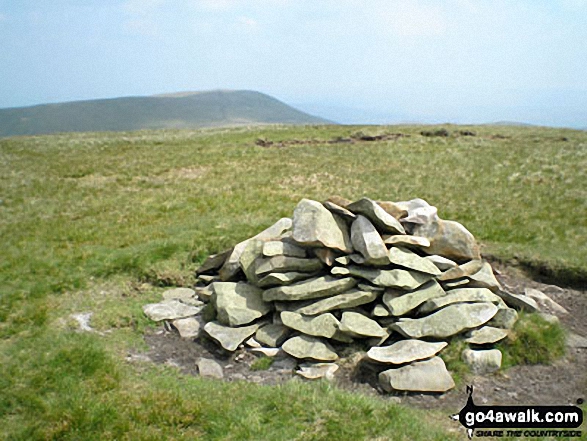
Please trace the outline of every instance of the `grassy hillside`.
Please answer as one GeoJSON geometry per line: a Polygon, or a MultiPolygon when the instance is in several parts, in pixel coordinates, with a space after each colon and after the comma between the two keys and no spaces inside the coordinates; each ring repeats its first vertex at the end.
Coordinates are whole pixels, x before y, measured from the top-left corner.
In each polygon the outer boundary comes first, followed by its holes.
{"type": "Polygon", "coordinates": [[[15,439],[341,439],[463,439],[464,433],[451,434],[446,412],[419,412],[375,398],[352,395],[327,386],[290,384],[277,388],[238,383],[225,384],[181,375],[173,368],[124,361],[130,351],[145,351],[142,334],[149,325],[140,307],[159,298],[164,285],[190,285],[194,269],[205,255],[225,249],[291,213],[301,197],[323,200],[334,193],[352,199],[366,195],[375,199],[398,200],[420,197],[437,206],[441,217],[462,222],[482,243],[483,251],[583,285],[587,276],[587,132],[527,127],[446,127],[451,136],[421,136],[422,127],[282,127],[148,131],[114,134],[88,133],[1,139],[0,146],[0,235],[2,242],[0,270],[0,438],[15,439]],[[104,334],[78,334],[70,313],[93,311],[92,326],[104,334]],[[362,131],[364,135],[399,134],[372,141],[338,142],[362,131]],[[268,147],[256,145],[260,137],[268,147]]]}
{"type": "Polygon", "coordinates": [[[189,128],[251,124],[321,124],[327,121],[299,111],[267,95],[251,91],[212,91],[210,92],[188,93],[147,97],[132,97],[49,104],[20,108],[0,109],[0,136],[32,135],[62,132],[112,131],[171,128],[189,128]]]}

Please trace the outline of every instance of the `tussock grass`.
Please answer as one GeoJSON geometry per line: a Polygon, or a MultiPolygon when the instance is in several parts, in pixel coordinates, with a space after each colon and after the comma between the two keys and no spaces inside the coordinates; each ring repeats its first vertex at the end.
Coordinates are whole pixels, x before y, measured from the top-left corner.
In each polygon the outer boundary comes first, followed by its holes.
{"type": "Polygon", "coordinates": [[[0,263],[0,434],[9,439],[369,439],[440,439],[447,434],[424,423],[432,416],[385,404],[380,400],[346,394],[325,386],[291,384],[277,389],[180,377],[177,372],[145,365],[128,365],[122,361],[129,350],[141,349],[144,328],[152,325],[142,315],[141,306],[157,299],[165,286],[192,284],[193,270],[206,255],[224,250],[290,214],[301,197],[322,200],[335,193],[353,200],[365,196],[389,201],[420,197],[439,207],[441,217],[462,222],[481,242],[485,253],[531,266],[550,277],[564,276],[570,282],[587,281],[587,248],[576,245],[587,243],[587,133],[578,131],[536,128],[496,127],[461,127],[478,135],[462,137],[454,127],[445,126],[451,136],[422,137],[422,127],[356,127],[308,126],[137,132],[112,134],[91,133],[0,139],[0,236],[3,242],[0,263]],[[68,321],[69,313],[93,311],[91,325],[104,334],[79,335],[68,321]],[[347,138],[360,131],[370,135],[402,132],[405,136],[384,142],[328,143],[335,138],[347,138]],[[257,138],[275,141],[302,140],[280,148],[256,146],[257,138]]]}

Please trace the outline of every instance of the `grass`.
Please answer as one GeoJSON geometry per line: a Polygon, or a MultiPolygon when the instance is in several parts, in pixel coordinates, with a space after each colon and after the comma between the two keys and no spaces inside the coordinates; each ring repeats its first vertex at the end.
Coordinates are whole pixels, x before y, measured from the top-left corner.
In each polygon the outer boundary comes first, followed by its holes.
{"type": "Polygon", "coordinates": [[[565,340],[566,335],[564,330],[559,323],[551,323],[547,321],[538,314],[530,314],[522,312],[511,333],[506,340],[498,345],[503,355],[502,365],[505,368],[515,365],[524,364],[548,364],[561,357],[565,354],[566,345],[565,340]]]}
{"type": "Polygon", "coordinates": [[[269,369],[273,363],[274,359],[270,357],[264,356],[258,358],[250,365],[250,369],[254,371],[260,371],[269,369]]]}
{"type": "Polygon", "coordinates": [[[450,131],[449,136],[421,136],[422,127],[359,127],[309,126],[138,132],[111,134],[88,133],[0,139],[0,236],[2,240],[0,275],[0,439],[316,439],[441,439],[450,437],[444,414],[422,413],[388,404],[383,400],[353,395],[322,385],[293,383],[275,388],[236,383],[227,384],[182,376],[171,368],[124,362],[127,352],[144,350],[143,333],[151,325],[142,314],[141,306],[158,298],[164,286],[192,284],[194,269],[206,255],[224,250],[290,214],[302,197],[322,200],[335,193],[353,200],[365,195],[375,199],[398,200],[420,197],[439,207],[440,216],[462,222],[481,241],[484,253],[531,267],[550,277],[564,278],[569,284],[587,281],[587,248],[576,245],[587,242],[587,132],[557,129],[502,127],[438,127],[450,131]],[[360,131],[370,135],[404,133],[396,140],[349,143],[327,143],[334,138],[346,138],[360,131]],[[93,311],[91,325],[103,334],[78,334],[69,314],[93,311]],[[275,141],[298,140],[282,147],[265,148],[254,144],[260,138],[275,141]],[[459,136],[459,130],[473,130],[478,136],[459,136]]]}

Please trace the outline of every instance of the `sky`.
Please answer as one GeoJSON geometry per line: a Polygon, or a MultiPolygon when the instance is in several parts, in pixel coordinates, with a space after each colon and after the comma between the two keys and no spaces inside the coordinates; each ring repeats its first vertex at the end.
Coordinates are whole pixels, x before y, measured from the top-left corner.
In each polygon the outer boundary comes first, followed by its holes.
{"type": "Polygon", "coordinates": [[[42,103],[217,89],[244,89],[264,92],[300,109],[343,123],[477,123],[513,121],[544,125],[587,128],[587,0],[50,0],[0,0],[0,108],[28,106],[42,103]]]}

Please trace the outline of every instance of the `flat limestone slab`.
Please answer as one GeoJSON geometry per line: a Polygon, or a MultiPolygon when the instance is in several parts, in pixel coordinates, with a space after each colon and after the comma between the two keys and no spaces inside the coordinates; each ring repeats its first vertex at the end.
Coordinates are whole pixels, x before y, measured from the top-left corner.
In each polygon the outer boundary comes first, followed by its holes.
{"type": "Polygon", "coordinates": [[[502,340],[508,336],[508,331],[504,329],[487,326],[482,327],[482,328],[471,331],[465,341],[471,344],[477,344],[479,345],[495,343],[502,340]]]}
{"type": "Polygon", "coordinates": [[[383,297],[383,301],[393,316],[401,316],[406,314],[428,300],[445,296],[446,294],[440,285],[436,280],[432,280],[416,290],[408,293],[404,293],[393,290],[387,290],[383,297]]]}
{"type": "Polygon", "coordinates": [[[218,321],[229,326],[237,326],[247,324],[268,313],[271,309],[271,305],[263,301],[262,296],[263,291],[247,283],[219,282],[214,282],[212,285],[213,293],[212,300],[217,312],[218,321]]]}
{"type": "Polygon", "coordinates": [[[359,215],[356,220],[352,223],[351,230],[351,239],[353,248],[365,258],[365,263],[376,265],[380,264],[384,265],[389,263],[388,251],[380,235],[374,226],[366,217],[359,215]]]}
{"type": "Polygon", "coordinates": [[[390,327],[407,337],[414,338],[430,337],[441,338],[449,337],[465,330],[479,327],[489,321],[497,312],[498,307],[491,303],[474,303],[472,304],[463,303],[450,305],[442,309],[431,315],[417,319],[402,319],[390,327]]]}
{"type": "Polygon", "coordinates": [[[298,243],[305,246],[321,246],[336,249],[343,252],[348,253],[352,252],[352,247],[347,226],[344,220],[337,215],[331,212],[318,202],[307,199],[302,199],[295,208],[293,218],[293,239],[298,243]]]}
{"type": "Polygon", "coordinates": [[[316,258],[302,258],[279,255],[267,259],[263,259],[257,267],[255,272],[257,276],[262,276],[269,273],[278,272],[288,272],[292,271],[299,272],[314,272],[320,270],[322,267],[322,262],[316,258]]]}
{"type": "Polygon", "coordinates": [[[428,313],[452,304],[467,302],[490,302],[499,305],[504,303],[501,298],[486,288],[458,288],[446,292],[445,296],[435,298],[425,302],[420,309],[420,313],[428,313]]]}
{"type": "Polygon", "coordinates": [[[295,312],[283,311],[280,315],[282,321],[285,326],[298,331],[304,334],[319,337],[332,338],[339,330],[340,323],[332,314],[327,313],[316,316],[304,316],[295,312]]]}
{"type": "Polygon", "coordinates": [[[153,321],[172,320],[193,316],[197,314],[202,310],[202,306],[197,306],[187,305],[175,299],[170,300],[166,300],[162,302],[153,304],[148,304],[143,306],[144,313],[153,321]]]}
{"type": "Polygon", "coordinates": [[[351,308],[374,301],[378,297],[378,293],[374,291],[365,291],[357,289],[354,289],[348,292],[319,300],[311,304],[295,310],[296,312],[307,315],[318,315],[332,310],[345,309],[351,308]]]}
{"type": "Polygon", "coordinates": [[[529,312],[540,312],[540,308],[537,302],[532,298],[525,295],[514,294],[504,290],[497,290],[496,294],[500,296],[507,305],[511,307],[516,308],[522,309],[529,312]]]}
{"type": "Polygon", "coordinates": [[[397,391],[425,392],[445,392],[453,388],[455,384],[443,361],[440,357],[435,357],[428,360],[415,362],[409,365],[395,369],[391,369],[384,371],[379,374],[379,382],[383,389],[388,392],[397,391]]]}
{"type": "Polygon", "coordinates": [[[254,334],[260,326],[257,324],[241,327],[229,327],[217,322],[210,322],[205,325],[204,329],[209,336],[215,340],[225,349],[232,352],[236,350],[238,346],[254,334]]]}
{"type": "Polygon", "coordinates": [[[359,313],[347,311],[343,312],[340,324],[340,329],[341,331],[354,337],[386,337],[390,334],[386,329],[382,327],[375,321],[359,313]]]}
{"type": "Polygon", "coordinates": [[[279,241],[270,241],[264,242],[262,250],[262,254],[267,257],[272,257],[280,255],[302,258],[306,257],[306,251],[305,249],[290,243],[281,240],[279,241]]]}
{"type": "Polygon", "coordinates": [[[369,219],[378,230],[380,233],[405,234],[405,230],[399,221],[394,217],[388,213],[374,201],[368,198],[363,198],[346,206],[348,210],[356,214],[360,214],[369,219]]]}
{"type": "Polygon", "coordinates": [[[309,379],[316,379],[325,378],[330,381],[334,376],[334,374],[339,368],[338,364],[332,363],[301,363],[299,368],[296,372],[296,374],[304,378],[309,379]]]}
{"type": "Polygon", "coordinates": [[[343,278],[336,278],[329,276],[324,276],[307,280],[290,285],[272,288],[263,292],[263,299],[266,301],[284,300],[291,301],[311,299],[327,297],[342,293],[351,289],[357,284],[357,281],[351,277],[343,278]]]}
{"type": "Polygon", "coordinates": [[[396,364],[402,364],[433,357],[449,344],[445,342],[427,342],[415,339],[410,339],[397,342],[389,346],[379,347],[372,347],[367,353],[367,359],[381,363],[396,364]]]}
{"type": "Polygon", "coordinates": [[[430,245],[430,241],[423,237],[407,235],[387,235],[383,237],[385,244],[390,245],[408,248],[413,248],[417,249],[428,248],[430,245]]]}
{"type": "Polygon", "coordinates": [[[308,358],[320,361],[334,361],[338,359],[338,356],[331,346],[317,338],[304,335],[300,335],[287,340],[282,347],[283,351],[292,356],[299,359],[304,359],[308,358]]]}
{"type": "Polygon", "coordinates": [[[309,278],[316,277],[317,273],[293,272],[287,272],[283,273],[270,273],[265,276],[259,280],[258,285],[259,287],[264,288],[272,286],[279,286],[288,285],[299,281],[308,279],[309,278]]]}
{"type": "Polygon", "coordinates": [[[365,268],[353,265],[346,267],[335,267],[330,271],[334,275],[349,275],[362,278],[370,282],[375,285],[386,287],[391,287],[408,290],[412,290],[417,288],[432,279],[431,275],[413,271],[409,271],[398,269],[388,270],[384,270],[372,268],[365,268]]]}
{"type": "Polygon", "coordinates": [[[441,272],[435,264],[411,251],[405,248],[399,247],[390,247],[388,257],[390,262],[396,265],[435,276],[441,275],[441,272]]]}

